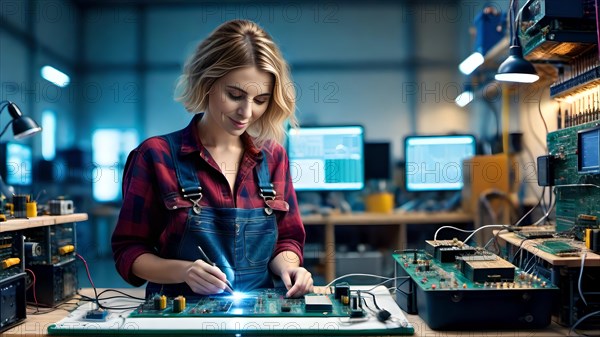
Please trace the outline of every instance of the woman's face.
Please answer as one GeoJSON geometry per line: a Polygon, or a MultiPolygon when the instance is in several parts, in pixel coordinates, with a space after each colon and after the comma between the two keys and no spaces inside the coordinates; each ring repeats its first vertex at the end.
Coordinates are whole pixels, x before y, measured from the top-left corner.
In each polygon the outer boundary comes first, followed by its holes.
{"type": "Polygon", "coordinates": [[[216,81],[209,92],[209,104],[207,114],[212,121],[217,123],[224,131],[231,135],[239,136],[246,131],[249,126],[263,115],[268,107],[273,88],[273,82],[271,74],[260,70],[255,67],[246,67],[234,70],[216,81]]]}

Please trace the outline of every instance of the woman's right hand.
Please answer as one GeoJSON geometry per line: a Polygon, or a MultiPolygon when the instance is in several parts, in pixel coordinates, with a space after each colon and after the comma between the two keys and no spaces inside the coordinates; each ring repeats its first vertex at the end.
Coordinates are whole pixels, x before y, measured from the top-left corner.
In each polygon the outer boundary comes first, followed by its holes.
{"type": "Polygon", "coordinates": [[[217,267],[207,263],[204,261],[199,259],[189,264],[185,270],[184,281],[190,286],[191,290],[200,295],[210,295],[223,292],[226,287],[226,275],[217,267]]]}

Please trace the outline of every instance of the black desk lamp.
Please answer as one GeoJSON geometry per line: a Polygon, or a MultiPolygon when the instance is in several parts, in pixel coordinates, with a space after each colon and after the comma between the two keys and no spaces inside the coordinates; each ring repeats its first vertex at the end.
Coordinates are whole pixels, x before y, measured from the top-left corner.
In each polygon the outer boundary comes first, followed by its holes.
{"type": "MultiPolygon", "coordinates": [[[[15,139],[22,139],[28,137],[41,131],[42,129],[31,117],[24,116],[16,104],[6,100],[0,102],[0,114],[6,106],[12,119],[0,133],[0,140],[11,124],[12,124],[13,134],[15,139]]],[[[6,184],[0,175],[0,193],[9,198],[13,193],[12,187],[6,184]]]]}
{"type": "Polygon", "coordinates": [[[0,104],[0,114],[6,106],[12,119],[11,120],[2,131],[0,134],[0,139],[7,130],[8,126],[12,124],[13,134],[15,139],[22,139],[32,135],[41,131],[42,129],[34,120],[29,117],[24,116],[16,104],[12,102],[8,101],[2,101],[0,104]]]}
{"type": "Polygon", "coordinates": [[[495,79],[500,81],[524,83],[532,83],[540,79],[533,65],[528,61],[523,58],[522,48],[518,34],[518,30],[519,20],[517,19],[518,13],[517,15],[518,0],[512,0],[510,4],[510,9],[509,21],[511,44],[509,50],[509,55],[505,61],[499,66],[495,79]],[[518,27],[514,27],[516,23],[518,27]]]}

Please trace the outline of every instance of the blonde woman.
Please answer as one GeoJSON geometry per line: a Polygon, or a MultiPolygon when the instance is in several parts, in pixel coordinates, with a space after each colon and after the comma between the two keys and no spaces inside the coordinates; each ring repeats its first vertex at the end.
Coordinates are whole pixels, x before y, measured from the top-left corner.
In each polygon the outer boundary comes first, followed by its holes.
{"type": "Polygon", "coordinates": [[[201,43],[187,62],[178,85],[179,99],[194,116],[186,128],[166,135],[149,138],[130,154],[126,166],[123,185],[123,204],[112,240],[113,253],[118,272],[130,284],[139,286],[148,281],[146,294],[161,293],[167,295],[204,295],[273,287],[273,277],[280,278],[287,289],[286,297],[298,297],[313,290],[312,275],[301,266],[305,234],[291,180],[287,155],[280,143],[285,133],[285,122],[296,125],[294,95],[288,67],[273,39],[253,21],[235,20],[222,24],[201,43]]]}

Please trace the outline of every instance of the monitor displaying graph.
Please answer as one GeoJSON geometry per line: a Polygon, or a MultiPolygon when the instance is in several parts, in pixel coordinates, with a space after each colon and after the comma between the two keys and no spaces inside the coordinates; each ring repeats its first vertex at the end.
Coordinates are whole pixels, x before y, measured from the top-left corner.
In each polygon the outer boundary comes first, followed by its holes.
{"type": "Polygon", "coordinates": [[[290,171],[295,191],[340,191],[361,190],[364,186],[364,128],[360,126],[307,126],[289,130],[287,148],[290,164],[290,171]]]}
{"type": "Polygon", "coordinates": [[[405,183],[407,191],[415,192],[422,191],[458,191],[462,189],[463,185],[463,160],[473,157],[476,153],[476,143],[474,135],[439,135],[435,136],[407,136],[404,143],[405,163],[405,183]]]}

